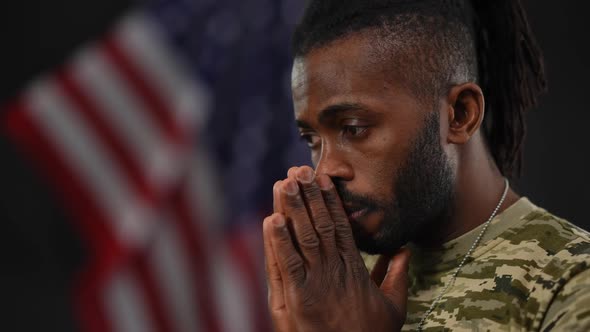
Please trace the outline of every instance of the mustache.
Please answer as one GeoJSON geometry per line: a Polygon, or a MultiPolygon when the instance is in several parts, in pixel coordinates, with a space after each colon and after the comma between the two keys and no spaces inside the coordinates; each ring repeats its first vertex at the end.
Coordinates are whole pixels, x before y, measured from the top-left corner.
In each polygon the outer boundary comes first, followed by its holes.
{"type": "Polygon", "coordinates": [[[370,210],[375,210],[379,209],[381,205],[375,200],[371,198],[366,195],[354,193],[348,190],[343,182],[334,179],[333,182],[338,193],[347,212],[352,212],[357,210],[361,208],[367,208],[370,210]]]}

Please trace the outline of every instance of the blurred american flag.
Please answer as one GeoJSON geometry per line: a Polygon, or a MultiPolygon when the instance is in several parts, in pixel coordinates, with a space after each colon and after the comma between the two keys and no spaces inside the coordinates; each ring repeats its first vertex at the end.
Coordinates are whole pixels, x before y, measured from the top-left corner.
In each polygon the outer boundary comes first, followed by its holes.
{"type": "Polygon", "coordinates": [[[83,331],[269,331],[262,261],[261,220],[271,209],[271,183],[284,176],[288,165],[306,163],[306,154],[294,131],[290,97],[290,59],[288,47],[292,28],[304,3],[298,0],[249,0],[245,1],[181,0],[157,0],[146,2],[125,16],[102,38],[83,47],[59,67],[33,81],[3,112],[2,128],[47,178],[72,220],[88,251],[88,258],[73,285],[75,314],[83,331]]]}

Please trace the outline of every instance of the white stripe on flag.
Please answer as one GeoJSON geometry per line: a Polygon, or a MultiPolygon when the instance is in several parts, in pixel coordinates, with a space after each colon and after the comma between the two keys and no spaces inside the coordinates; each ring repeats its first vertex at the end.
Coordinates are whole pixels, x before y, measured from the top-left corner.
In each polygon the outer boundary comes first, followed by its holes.
{"type": "Polygon", "coordinates": [[[181,240],[175,222],[170,215],[164,215],[164,220],[159,224],[160,226],[157,232],[158,236],[150,249],[150,264],[152,267],[155,278],[157,278],[165,302],[163,306],[166,310],[166,313],[171,316],[173,322],[178,332],[197,332],[201,330],[199,323],[200,322],[198,305],[193,296],[195,293],[195,287],[194,282],[195,278],[188,267],[188,260],[190,259],[187,254],[180,246],[181,240]]]}
{"type": "Polygon", "coordinates": [[[151,319],[145,306],[146,301],[141,294],[143,294],[136,281],[127,270],[116,272],[105,287],[103,295],[104,306],[106,307],[106,312],[114,332],[155,332],[154,323],[151,319]]]}
{"type": "Polygon", "coordinates": [[[119,236],[121,241],[136,245],[143,243],[150,231],[151,214],[147,207],[142,205],[130,191],[125,177],[112,161],[108,154],[89,126],[79,115],[80,110],[74,108],[60,92],[57,84],[51,80],[38,80],[27,93],[31,117],[36,124],[50,139],[56,149],[81,178],[80,182],[90,191],[94,194],[92,198],[100,205],[107,215],[114,233],[119,236]]]}
{"type": "Polygon", "coordinates": [[[134,61],[140,67],[146,78],[158,91],[171,107],[177,122],[186,127],[185,129],[199,128],[206,120],[209,108],[209,95],[204,86],[195,79],[195,74],[179,55],[171,51],[170,44],[166,42],[158,26],[151,20],[149,15],[139,12],[135,12],[124,19],[118,27],[116,37],[117,43],[134,61]]]}
{"type": "Polygon", "coordinates": [[[188,200],[195,203],[190,211],[192,219],[206,236],[200,238],[210,255],[210,279],[213,285],[211,291],[213,303],[212,304],[219,316],[222,332],[247,332],[252,330],[254,315],[252,305],[254,301],[247,278],[239,268],[227,247],[228,238],[224,228],[224,222],[227,217],[223,196],[219,190],[220,186],[220,180],[206,148],[201,145],[195,149],[191,176],[187,180],[191,182],[186,188],[188,200]]]}
{"type": "Polygon", "coordinates": [[[123,138],[124,143],[129,144],[129,150],[137,154],[134,159],[138,161],[138,164],[146,168],[144,171],[151,183],[155,184],[157,189],[163,189],[178,176],[179,158],[176,151],[146,112],[147,107],[139,97],[133,94],[130,88],[126,85],[127,81],[105,57],[101,52],[100,48],[92,47],[83,51],[72,63],[72,74],[81,87],[89,96],[109,123],[123,138]]]}
{"type": "Polygon", "coordinates": [[[251,331],[254,324],[252,320],[254,316],[252,305],[254,302],[248,290],[249,286],[242,276],[243,272],[238,269],[238,265],[234,262],[231,256],[223,246],[223,243],[219,243],[220,245],[213,250],[212,265],[212,280],[217,306],[216,308],[219,313],[223,332],[247,332],[251,331]]]}

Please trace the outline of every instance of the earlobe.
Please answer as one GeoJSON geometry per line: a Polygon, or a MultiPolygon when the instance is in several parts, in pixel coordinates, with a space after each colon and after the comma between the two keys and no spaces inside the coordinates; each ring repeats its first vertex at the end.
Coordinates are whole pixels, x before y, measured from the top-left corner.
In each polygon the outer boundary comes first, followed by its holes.
{"type": "Polygon", "coordinates": [[[454,144],[466,144],[481,126],[484,118],[485,108],[485,103],[482,90],[476,83],[466,83],[465,84],[454,86],[449,93],[448,98],[449,103],[448,106],[449,128],[447,142],[454,144]]]}

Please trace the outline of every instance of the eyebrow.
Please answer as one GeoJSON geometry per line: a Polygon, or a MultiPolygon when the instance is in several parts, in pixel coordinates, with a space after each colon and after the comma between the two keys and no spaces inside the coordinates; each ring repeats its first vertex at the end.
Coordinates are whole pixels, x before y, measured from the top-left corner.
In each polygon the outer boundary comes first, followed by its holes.
{"type": "Polygon", "coordinates": [[[296,124],[298,128],[305,129],[311,129],[311,126],[304,121],[302,120],[296,120],[296,124]]]}
{"type": "MultiPolygon", "coordinates": [[[[340,114],[355,111],[367,111],[367,109],[364,105],[357,103],[351,103],[346,102],[342,103],[331,105],[323,109],[319,112],[318,119],[318,123],[327,123],[331,119],[335,117],[340,114]]],[[[306,122],[302,120],[296,120],[296,124],[298,128],[307,129],[313,128],[306,122]]]]}
{"type": "Polygon", "coordinates": [[[333,118],[340,114],[355,111],[367,111],[367,109],[364,105],[357,103],[349,103],[345,102],[329,106],[320,111],[318,116],[318,120],[320,123],[324,123],[328,122],[328,120],[333,118]]]}

